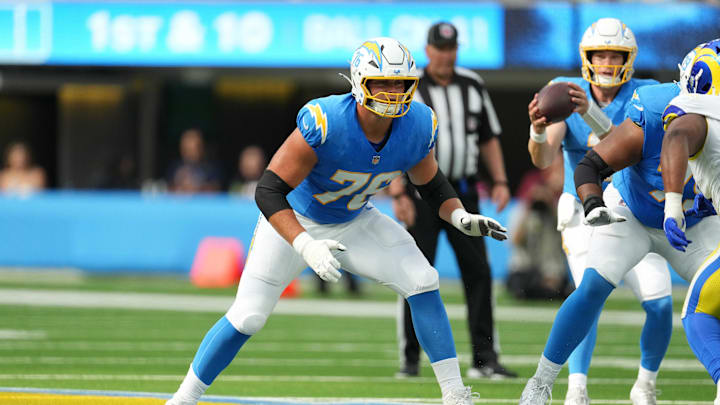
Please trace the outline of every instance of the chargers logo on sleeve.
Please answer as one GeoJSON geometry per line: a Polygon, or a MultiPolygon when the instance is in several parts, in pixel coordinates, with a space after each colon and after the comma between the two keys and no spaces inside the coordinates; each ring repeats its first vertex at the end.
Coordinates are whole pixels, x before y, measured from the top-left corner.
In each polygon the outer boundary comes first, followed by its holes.
{"type": "Polygon", "coordinates": [[[432,129],[431,138],[428,146],[428,150],[431,150],[435,145],[437,132],[438,124],[436,115],[433,109],[430,109],[431,113],[432,121],[432,129]]]}
{"type": "Polygon", "coordinates": [[[680,108],[674,105],[670,104],[665,109],[662,116],[663,124],[663,129],[666,131],[669,125],[674,119],[686,114],[686,112],[680,108]]]}
{"type": "Polygon", "coordinates": [[[315,122],[315,129],[321,129],[321,145],[325,142],[327,135],[327,118],[326,114],[322,109],[319,104],[308,104],[307,108],[311,114],[315,122]]]}

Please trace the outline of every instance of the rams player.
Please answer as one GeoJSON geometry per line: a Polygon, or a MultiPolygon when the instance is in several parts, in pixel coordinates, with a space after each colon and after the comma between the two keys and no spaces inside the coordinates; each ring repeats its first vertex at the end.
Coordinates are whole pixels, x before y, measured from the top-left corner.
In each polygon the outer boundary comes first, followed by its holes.
{"type": "MultiPolygon", "coordinates": [[[[587,332],[599,314],[606,299],[628,271],[649,252],[658,253],[668,261],[680,276],[689,281],[704,262],[720,244],[720,236],[717,232],[720,222],[717,216],[687,217],[687,235],[693,242],[685,252],[674,249],[667,239],[663,230],[665,198],[660,162],[661,148],[664,134],[662,116],[666,106],[681,90],[675,82],[637,88],[626,112],[627,118],[609,135],[585,155],[576,168],[574,178],[578,194],[583,202],[586,223],[596,227],[591,237],[584,280],[559,309],[535,375],[528,382],[522,394],[520,404],[544,404],[549,396],[555,379],[565,361],[587,332]],[[619,170],[603,194],[601,187],[601,180],[619,170]]],[[[683,179],[680,199],[691,205],[695,197],[695,183],[690,175],[683,179]]],[[[654,391],[643,398],[632,398],[634,403],[656,404],[654,391]]]]}
{"type": "Polygon", "coordinates": [[[407,48],[393,38],[376,38],[366,42],[353,53],[350,69],[352,92],[312,100],[301,109],[297,117],[297,126],[273,157],[257,186],[256,201],[262,213],[255,231],[254,239],[233,305],[206,335],[180,388],[167,405],[195,404],[217,376],[232,360],[243,344],[262,328],[285,287],[309,265],[323,280],[338,282],[340,268],[386,285],[408,300],[419,341],[426,352],[441,388],[444,405],[472,405],[470,388],[463,385],[449,322],[438,291],[438,275],[421,253],[411,236],[391,218],[380,213],[368,200],[374,194],[388,186],[392,179],[406,172],[421,194],[441,217],[468,235],[506,239],[506,229],[492,219],[467,212],[438,168],[433,151],[438,126],[433,110],[412,100],[418,81],[415,63],[407,48]]]}
{"type": "MultiPolygon", "coordinates": [[[[720,38],[698,47],[681,65],[680,85],[681,93],[670,102],[663,115],[666,132],[663,139],[661,157],[662,173],[665,192],[665,212],[664,227],[667,239],[673,247],[684,252],[690,243],[685,234],[686,221],[681,201],[681,195],[688,165],[701,193],[697,195],[694,207],[687,213],[697,215],[716,215],[720,196],[720,96],[720,38]]],[[[688,342],[696,356],[703,364],[716,384],[720,379],[720,294],[718,280],[720,276],[720,258],[717,251],[702,264],[691,283],[682,313],[682,318],[688,342]]],[[[714,404],[720,405],[720,387],[714,404]]]]}
{"type": "MultiPolygon", "coordinates": [[[[576,193],[573,177],[575,168],[587,151],[608,134],[614,124],[620,124],[624,118],[625,108],[637,87],[659,83],[655,80],[632,78],[634,60],[638,51],[633,32],[618,19],[602,17],[585,31],[579,47],[582,64],[582,78],[558,77],[551,82],[569,82],[572,88],[570,92],[577,107],[572,115],[564,121],[548,125],[545,117],[538,115],[537,94],[528,107],[530,118],[532,123],[528,147],[533,163],[540,168],[548,167],[562,145],[565,173],[564,191],[558,203],[558,229],[562,234],[564,248],[576,287],[582,282],[593,227],[583,224],[582,207],[576,193]]],[[[647,315],[641,338],[641,359],[638,378],[631,391],[631,396],[642,397],[644,391],[652,391],[659,367],[669,343],[672,329],[671,279],[665,260],[657,254],[650,253],[622,278],[640,300],[647,315]]],[[[587,375],[597,335],[597,319],[595,319],[588,334],[569,357],[569,381],[565,405],[587,405],[590,401],[587,389],[587,375]]]]}

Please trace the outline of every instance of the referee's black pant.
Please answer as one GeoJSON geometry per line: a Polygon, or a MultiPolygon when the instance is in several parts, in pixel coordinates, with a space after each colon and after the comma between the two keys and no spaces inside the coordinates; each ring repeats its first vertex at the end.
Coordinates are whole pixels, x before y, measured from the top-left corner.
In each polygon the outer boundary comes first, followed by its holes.
{"type": "MultiPolygon", "coordinates": [[[[498,357],[494,345],[494,331],[492,299],[492,282],[490,268],[487,259],[484,237],[472,237],[464,234],[442,219],[423,201],[417,198],[414,192],[410,193],[415,206],[416,214],[415,224],[408,229],[422,252],[432,265],[434,262],[440,229],[444,230],[456,256],[460,271],[467,305],[468,325],[471,341],[473,360],[472,367],[478,367],[487,363],[496,363],[498,357]]],[[[406,300],[401,308],[399,329],[401,356],[404,356],[404,364],[419,364],[420,346],[414,331],[409,305],[406,300]]],[[[469,213],[479,213],[479,198],[473,186],[467,193],[458,196],[469,213]]]]}

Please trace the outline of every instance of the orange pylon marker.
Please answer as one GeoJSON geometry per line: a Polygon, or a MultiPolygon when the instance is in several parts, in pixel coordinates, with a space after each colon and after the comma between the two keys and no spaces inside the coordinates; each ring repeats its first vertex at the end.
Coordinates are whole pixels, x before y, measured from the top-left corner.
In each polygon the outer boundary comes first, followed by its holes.
{"type": "Polygon", "coordinates": [[[221,288],[236,285],[240,278],[244,265],[245,259],[244,249],[242,244],[238,239],[227,237],[206,237],[200,242],[195,256],[190,274],[190,279],[193,284],[202,288],[221,288]]]}

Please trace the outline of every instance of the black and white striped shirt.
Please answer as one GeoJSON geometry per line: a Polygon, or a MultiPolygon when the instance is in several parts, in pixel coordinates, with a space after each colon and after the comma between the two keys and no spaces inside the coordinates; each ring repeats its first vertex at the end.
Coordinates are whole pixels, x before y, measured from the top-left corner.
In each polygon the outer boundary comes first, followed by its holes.
{"type": "Polygon", "coordinates": [[[482,78],[471,70],[455,67],[455,73],[448,86],[437,85],[430,76],[421,71],[419,84],[414,99],[428,105],[435,111],[438,121],[438,131],[436,147],[436,156],[440,169],[451,182],[466,178],[472,178],[478,173],[478,164],[479,144],[486,142],[494,136],[499,136],[501,132],[500,124],[482,78]]]}

